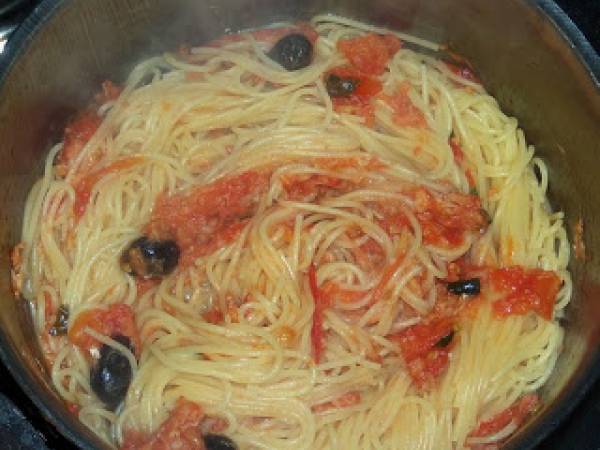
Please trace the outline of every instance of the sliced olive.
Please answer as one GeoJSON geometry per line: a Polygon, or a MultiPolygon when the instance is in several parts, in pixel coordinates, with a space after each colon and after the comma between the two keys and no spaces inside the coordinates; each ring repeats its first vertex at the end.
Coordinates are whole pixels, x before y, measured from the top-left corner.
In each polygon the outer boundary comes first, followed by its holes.
{"type": "Polygon", "coordinates": [[[277,62],[288,71],[294,71],[309,66],[312,60],[313,47],[310,41],[302,34],[296,33],[287,35],[279,40],[273,47],[268,54],[270,58],[277,62]]]}
{"type": "Polygon", "coordinates": [[[50,329],[49,334],[53,336],[66,335],[68,330],[69,308],[65,305],[61,305],[58,309],[57,316],[53,325],[50,329]]]}
{"type": "MultiPolygon", "coordinates": [[[[103,345],[100,350],[100,358],[92,367],[90,371],[90,382],[92,390],[108,409],[114,411],[124,399],[127,393],[132,377],[132,370],[128,359],[123,353],[108,345],[103,345]]],[[[129,338],[121,335],[114,335],[112,339],[133,350],[129,338]]]]}
{"type": "Polygon", "coordinates": [[[207,434],[203,437],[206,450],[237,450],[238,446],[229,438],[223,435],[215,434],[207,434]]]}
{"type": "Polygon", "coordinates": [[[441,348],[445,348],[446,347],[452,342],[455,332],[453,329],[451,332],[450,332],[445,336],[438,340],[438,341],[435,345],[435,347],[441,348]]]}
{"type": "Polygon", "coordinates": [[[329,74],[326,79],[326,87],[327,91],[331,97],[346,97],[351,95],[355,90],[358,85],[358,80],[347,78],[343,78],[337,75],[333,74],[329,74]]]}
{"type": "Polygon", "coordinates": [[[478,295],[480,292],[480,278],[473,278],[471,279],[460,280],[453,282],[449,282],[447,285],[448,292],[458,295],[478,295]]]}
{"type": "Polygon", "coordinates": [[[154,240],[144,236],[135,240],[126,248],[121,257],[120,263],[122,270],[130,274],[144,278],[160,277],[171,273],[176,267],[179,261],[180,251],[175,241],[171,240],[154,240]]]}

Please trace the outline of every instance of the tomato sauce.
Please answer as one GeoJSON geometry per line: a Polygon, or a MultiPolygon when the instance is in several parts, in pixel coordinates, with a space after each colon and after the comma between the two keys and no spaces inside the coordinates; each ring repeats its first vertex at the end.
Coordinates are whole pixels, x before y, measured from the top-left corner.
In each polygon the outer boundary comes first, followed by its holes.
{"type": "Polygon", "coordinates": [[[546,320],[551,320],[557,295],[560,289],[561,283],[560,279],[556,273],[537,269],[525,269],[519,265],[506,268],[491,270],[489,277],[491,282],[492,288],[501,293],[502,298],[493,302],[493,308],[496,315],[503,317],[514,314],[521,315],[534,311],[546,320]]]}
{"type": "Polygon", "coordinates": [[[57,163],[63,165],[69,166],[78,155],[95,133],[103,120],[95,112],[89,111],[84,111],[77,115],[73,121],[65,128],[63,143],[63,147],[57,158],[57,163]]]}
{"type": "Polygon", "coordinates": [[[478,232],[488,225],[486,215],[482,209],[480,200],[478,196],[455,193],[442,194],[434,196],[431,192],[423,188],[418,188],[411,194],[415,201],[416,216],[422,228],[423,234],[423,241],[427,244],[448,248],[461,245],[467,232],[478,232]]]}
{"type": "Polygon", "coordinates": [[[145,229],[153,239],[174,239],[181,250],[180,267],[189,266],[197,258],[208,254],[232,242],[241,232],[256,209],[261,195],[268,188],[269,178],[266,174],[250,171],[224,178],[207,185],[198,186],[171,196],[160,196],[156,202],[150,222],[145,229]]]}
{"type": "Polygon", "coordinates": [[[540,405],[540,400],[538,394],[527,394],[522,397],[510,407],[486,421],[480,423],[476,429],[469,435],[472,437],[482,437],[492,435],[500,431],[512,422],[519,426],[523,423],[526,418],[540,405]]]}
{"type": "Polygon", "coordinates": [[[135,316],[134,312],[129,305],[121,304],[114,304],[105,309],[98,308],[87,310],[78,315],[75,321],[70,328],[68,333],[68,337],[71,342],[82,350],[87,353],[94,349],[98,349],[101,345],[96,339],[85,332],[86,326],[104,336],[110,337],[118,334],[129,337],[137,355],[141,350],[141,342],[139,332],[135,323],[135,316]]]}
{"type": "Polygon", "coordinates": [[[132,430],[125,432],[125,438],[120,450],[205,450],[205,447],[201,431],[201,423],[204,416],[202,408],[196,404],[183,398],[179,398],[174,409],[167,420],[161,424],[158,430],[151,436],[132,430]]]}
{"type": "Polygon", "coordinates": [[[407,365],[408,371],[412,379],[419,388],[425,388],[431,386],[446,369],[449,361],[449,354],[452,347],[452,341],[443,346],[437,345],[440,341],[453,333],[455,320],[451,317],[439,316],[434,315],[423,322],[409,327],[397,334],[390,336],[391,340],[397,342],[401,353],[407,365]]]}
{"type": "Polygon", "coordinates": [[[389,61],[402,46],[402,42],[397,37],[390,35],[382,36],[371,33],[366,35],[348,39],[339,40],[337,46],[339,51],[347,58],[351,65],[365,74],[378,76],[382,74],[385,70],[389,61]]]}
{"type": "Polygon", "coordinates": [[[75,191],[75,200],[73,209],[76,217],[81,218],[85,212],[89,203],[93,187],[103,178],[109,175],[124,171],[142,162],[144,158],[138,157],[128,157],[116,161],[103,168],[94,171],[85,175],[76,182],[74,187],[75,191]]]}
{"type": "Polygon", "coordinates": [[[353,186],[351,182],[340,178],[317,174],[311,174],[304,176],[286,176],[282,177],[282,181],[283,187],[287,194],[290,200],[301,201],[318,201],[322,198],[330,194],[337,195],[349,191],[353,186]]]}
{"type": "Polygon", "coordinates": [[[402,127],[419,128],[427,128],[427,123],[426,118],[421,110],[415,106],[409,96],[410,84],[406,81],[401,83],[395,95],[391,96],[386,95],[382,97],[393,110],[393,120],[395,124],[402,127]]]}

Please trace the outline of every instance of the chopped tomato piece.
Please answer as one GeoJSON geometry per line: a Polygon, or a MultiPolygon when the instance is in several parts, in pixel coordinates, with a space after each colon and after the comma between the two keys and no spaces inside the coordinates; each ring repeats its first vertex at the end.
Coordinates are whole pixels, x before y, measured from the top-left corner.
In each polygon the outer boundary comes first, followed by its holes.
{"type": "Polygon", "coordinates": [[[105,309],[98,308],[87,310],[78,315],[75,321],[70,328],[68,334],[69,340],[86,352],[100,347],[100,343],[93,337],[84,330],[89,328],[105,336],[110,337],[118,334],[129,337],[137,355],[141,350],[141,342],[138,330],[135,321],[135,314],[129,305],[123,304],[114,304],[105,309]]]}
{"type": "Polygon", "coordinates": [[[459,245],[464,241],[465,233],[483,230],[487,225],[487,217],[482,209],[479,197],[475,195],[468,195],[460,193],[451,193],[435,195],[423,188],[418,188],[412,193],[415,203],[416,215],[423,229],[423,240],[427,244],[445,247],[451,247],[459,245]]]}
{"type": "Polygon", "coordinates": [[[446,62],[445,64],[451,72],[460,77],[466,80],[474,83],[481,84],[481,80],[477,77],[471,68],[466,65],[462,65],[446,62]]]}
{"type": "Polygon", "coordinates": [[[434,316],[421,323],[412,326],[389,338],[399,344],[400,351],[406,363],[410,376],[419,388],[424,388],[432,385],[445,370],[449,361],[449,353],[452,347],[452,340],[454,320],[451,316],[434,316]],[[451,337],[447,343],[443,341],[451,337]]]}
{"type": "Polygon", "coordinates": [[[494,310],[497,315],[503,317],[513,314],[522,315],[532,311],[537,313],[546,320],[551,320],[555,302],[561,283],[560,279],[556,273],[539,269],[525,269],[519,266],[492,270],[490,274],[491,283],[493,288],[503,294],[502,298],[493,303],[494,310]]]}
{"type": "Polygon", "coordinates": [[[179,398],[174,409],[168,419],[162,423],[158,430],[154,435],[148,436],[141,433],[130,430],[125,433],[125,438],[120,450],[205,450],[205,447],[200,425],[204,416],[202,408],[196,404],[183,398],[179,398]]]}
{"type": "Polygon", "coordinates": [[[441,339],[451,333],[453,329],[453,320],[449,317],[440,317],[427,320],[421,323],[409,327],[404,330],[395,338],[399,343],[402,354],[406,361],[411,361],[425,355],[430,352],[441,339]]]}
{"type": "Polygon", "coordinates": [[[106,176],[126,170],[142,162],[144,158],[138,157],[129,157],[115,161],[107,166],[87,174],[78,180],[75,184],[75,193],[74,212],[77,218],[81,218],[85,212],[90,199],[91,193],[93,188],[100,180],[106,176]]]}
{"type": "Polygon", "coordinates": [[[90,111],[84,111],[76,116],[74,120],[65,128],[63,143],[63,147],[57,158],[57,163],[62,165],[69,166],[78,155],[95,133],[103,120],[94,112],[90,111]]]}
{"type": "Polygon", "coordinates": [[[427,122],[422,111],[413,104],[409,96],[410,84],[406,81],[401,83],[396,94],[392,96],[384,96],[382,97],[390,106],[394,112],[393,117],[394,123],[402,127],[421,128],[427,127],[427,122]]]}
{"type": "Polygon", "coordinates": [[[347,408],[355,405],[361,403],[361,393],[357,391],[351,391],[331,401],[315,405],[311,408],[314,412],[319,413],[331,410],[347,408]]]}
{"type": "Polygon", "coordinates": [[[350,182],[340,178],[317,174],[302,176],[288,176],[282,178],[282,184],[288,195],[291,200],[316,201],[330,194],[337,195],[341,193],[346,192],[352,187],[350,182]]]}
{"type": "Polygon", "coordinates": [[[525,419],[539,406],[540,400],[538,394],[526,394],[518,400],[510,407],[486,421],[480,423],[478,427],[469,435],[472,437],[482,437],[492,435],[500,431],[512,422],[518,426],[522,424],[525,419]]]}
{"type": "Polygon", "coordinates": [[[365,74],[374,75],[380,75],[384,72],[389,60],[401,46],[401,41],[392,36],[385,37],[373,33],[353,38],[340,40],[337,45],[338,49],[349,61],[353,66],[365,74]]]}
{"type": "Polygon", "coordinates": [[[323,328],[324,314],[325,309],[329,306],[329,301],[317,284],[316,266],[312,263],[309,267],[308,274],[309,284],[314,303],[313,321],[311,331],[311,338],[313,357],[316,364],[320,363],[325,346],[325,333],[323,328]]]}
{"type": "Polygon", "coordinates": [[[196,258],[206,255],[231,242],[239,235],[256,209],[261,195],[268,188],[269,178],[266,174],[250,171],[224,178],[207,185],[198,186],[171,196],[160,196],[156,202],[150,222],[145,229],[155,239],[174,239],[181,250],[180,266],[189,266],[196,258]]]}

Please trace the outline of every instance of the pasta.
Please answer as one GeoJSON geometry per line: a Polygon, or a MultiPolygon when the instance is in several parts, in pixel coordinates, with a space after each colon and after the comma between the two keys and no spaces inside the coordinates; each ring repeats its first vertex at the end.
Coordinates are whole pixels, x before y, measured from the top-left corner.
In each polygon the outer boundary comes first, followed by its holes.
{"type": "Polygon", "coordinates": [[[227,36],[211,43],[151,58],[137,65],[122,88],[105,82],[103,94],[66,129],[64,140],[48,153],[44,175],[32,189],[25,208],[22,242],[13,252],[15,289],[31,303],[34,321],[55,387],[79,419],[110,445],[119,448],[221,448],[212,440],[224,436],[241,449],[465,449],[500,445],[528,416],[539,402],[536,392],[551,374],[564,337],[558,321],[570,299],[569,248],[561,212],[552,212],[546,198],[548,173],[512,117],[507,117],[468,69],[428,56],[438,45],[336,16],[320,15],[307,24],[285,24],[227,36]]]}

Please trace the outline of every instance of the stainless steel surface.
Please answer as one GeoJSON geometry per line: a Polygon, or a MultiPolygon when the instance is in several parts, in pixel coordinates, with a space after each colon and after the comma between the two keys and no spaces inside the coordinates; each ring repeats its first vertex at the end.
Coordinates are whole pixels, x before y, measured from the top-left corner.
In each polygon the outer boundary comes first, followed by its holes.
{"type": "Polygon", "coordinates": [[[41,161],[52,143],[58,140],[68,116],[87,103],[103,79],[121,82],[135,62],[148,55],[186,43],[197,44],[231,30],[260,26],[280,19],[306,19],[316,13],[331,12],[406,31],[448,44],[454,50],[470,59],[486,85],[506,112],[515,116],[550,167],[550,197],[554,208],[565,210],[569,232],[580,218],[583,222],[587,259],[571,261],[576,291],[565,322],[567,332],[565,347],[554,374],[542,393],[546,404],[530,424],[510,441],[508,448],[530,448],[554,425],[600,371],[598,345],[600,341],[600,236],[593,232],[600,224],[600,180],[595,171],[600,154],[600,91],[590,71],[598,71],[598,61],[588,54],[587,65],[543,12],[553,5],[548,1],[506,0],[498,3],[485,0],[373,0],[369,1],[213,0],[46,0],[10,41],[0,67],[0,153],[0,308],[0,355],[27,392],[56,427],[80,445],[102,447],[99,441],[70,415],[49,384],[24,305],[12,297],[9,287],[8,249],[18,241],[24,199],[31,184],[41,174],[41,161]]]}

